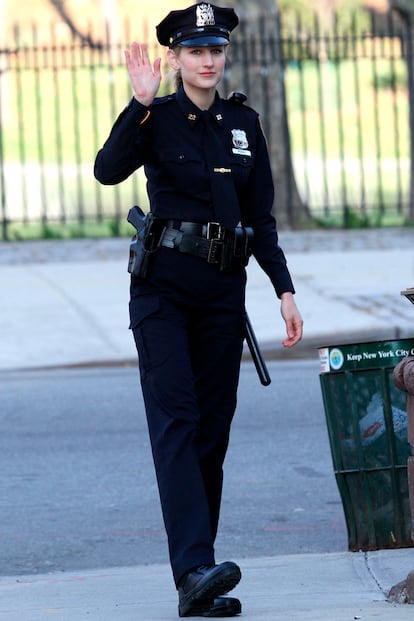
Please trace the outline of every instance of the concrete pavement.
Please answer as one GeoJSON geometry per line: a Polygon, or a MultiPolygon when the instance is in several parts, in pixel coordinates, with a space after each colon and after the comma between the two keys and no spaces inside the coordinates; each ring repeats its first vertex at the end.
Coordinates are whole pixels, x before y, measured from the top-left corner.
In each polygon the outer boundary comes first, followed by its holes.
{"type": "MultiPolygon", "coordinates": [[[[128,275],[126,269],[129,243],[127,239],[113,240],[81,240],[0,244],[0,336],[0,371],[72,365],[123,363],[137,359],[128,328],[128,275]]],[[[414,337],[414,307],[400,294],[401,290],[414,285],[413,231],[409,228],[389,230],[282,232],[280,236],[297,289],[297,302],[305,321],[304,341],[293,351],[285,352],[280,345],[284,332],[278,303],[265,276],[252,260],[248,269],[247,308],[265,356],[317,356],[317,346],[409,337],[414,337]]],[[[242,598],[244,619],[253,621],[304,620],[347,621],[353,619],[391,621],[412,618],[413,608],[384,601],[389,588],[406,577],[414,568],[414,548],[365,553],[277,556],[269,558],[240,560],[244,578],[233,594],[242,598]]],[[[30,576],[0,577],[0,621],[41,621],[51,618],[67,621],[159,621],[178,618],[176,596],[168,566],[141,566],[137,567],[30,576]]]]}
{"type": "MultiPolygon", "coordinates": [[[[3,296],[0,311],[0,370],[86,364],[120,363],[137,359],[134,344],[128,328],[128,274],[126,269],[129,249],[129,239],[0,243],[0,290],[3,296]]],[[[414,336],[414,306],[399,294],[401,290],[414,285],[413,230],[408,228],[387,230],[282,232],[280,236],[297,289],[296,299],[304,319],[304,340],[293,350],[285,352],[280,344],[284,335],[284,325],[280,317],[279,305],[268,279],[252,259],[248,267],[247,309],[262,348],[267,355],[292,357],[300,355],[317,356],[317,347],[323,345],[414,336]]]]}
{"type": "MultiPolygon", "coordinates": [[[[413,550],[409,549],[363,553],[309,554],[240,560],[243,576],[241,582],[231,594],[240,598],[242,605],[242,617],[248,621],[350,621],[355,618],[364,621],[412,621],[413,607],[406,604],[397,604],[386,601],[386,594],[393,585],[407,575],[414,567],[413,550]]],[[[176,594],[168,565],[152,565],[146,566],[30,576],[0,577],[0,620],[5,621],[45,621],[50,618],[62,621],[163,621],[178,619],[176,594]]]]}
{"type": "MultiPolygon", "coordinates": [[[[246,621],[351,621],[357,619],[364,621],[412,621],[413,606],[386,602],[385,593],[414,567],[413,550],[391,550],[372,553],[345,553],[314,555],[293,555],[240,561],[244,578],[232,593],[242,601],[242,618],[246,621]]],[[[152,565],[71,573],[0,578],[0,620],[5,621],[44,621],[51,618],[60,621],[170,621],[178,619],[176,594],[168,565],[152,565]]]]}

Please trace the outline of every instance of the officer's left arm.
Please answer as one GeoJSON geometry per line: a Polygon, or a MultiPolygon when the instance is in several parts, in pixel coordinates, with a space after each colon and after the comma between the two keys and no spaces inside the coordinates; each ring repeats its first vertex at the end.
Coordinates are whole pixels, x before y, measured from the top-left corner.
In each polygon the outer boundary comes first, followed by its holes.
{"type": "Polygon", "coordinates": [[[275,219],[272,214],[272,210],[274,199],[274,188],[271,168],[266,141],[261,128],[259,120],[257,118],[254,159],[247,186],[243,193],[243,203],[242,207],[243,219],[243,224],[252,227],[254,232],[253,243],[253,254],[261,267],[269,277],[279,298],[286,292],[295,292],[288,268],[285,256],[279,245],[275,219]]]}
{"type": "Polygon", "coordinates": [[[294,298],[295,291],[284,253],[278,243],[278,236],[275,219],[272,214],[272,210],[274,199],[274,186],[266,141],[258,120],[256,135],[255,159],[249,179],[249,186],[243,211],[246,215],[246,224],[251,225],[254,231],[253,246],[253,253],[259,264],[269,277],[281,302],[281,314],[285,322],[287,336],[282,342],[283,346],[290,348],[297,344],[302,339],[303,321],[294,298]]]}

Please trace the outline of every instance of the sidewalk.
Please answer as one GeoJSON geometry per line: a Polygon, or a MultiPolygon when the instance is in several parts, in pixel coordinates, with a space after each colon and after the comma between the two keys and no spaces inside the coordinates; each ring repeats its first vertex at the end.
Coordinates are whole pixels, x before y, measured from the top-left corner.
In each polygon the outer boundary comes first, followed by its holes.
{"type": "MultiPolygon", "coordinates": [[[[128,329],[128,275],[126,270],[129,240],[0,243],[0,289],[3,295],[0,310],[0,371],[74,365],[126,363],[137,360],[132,337],[128,329]]],[[[304,340],[294,351],[285,352],[280,345],[284,332],[278,303],[266,277],[252,260],[248,270],[247,310],[266,357],[318,356],[317,346],[374,340],[414,337],[414,307],[399,291],[414,285],[413,230],[343,231],[282,232],[280,237],[297,290],[297,302],[305,322],[304,340]]],[[[346,621],[354,619],[388,621],[412,619],[413,607],[388,603],[384,597],[391,586],[405,579],[414,568],[414,548],[376,552],[286,556],[258,559],[240,559],[244,579],[234,592],[243,602],[243,618],[247,621],[317,621],[346,621]]],[[[43,575],[0,578],[0,621],[41,621],[51,618],[62,621],[160,621],[177,618],[177,600],[168,566],[137,567],[43,575]]]]}
{"type": "MultiPolygon", "coordinates": [[[[0,244],[0,289],[3,295],[0,310],[0,370],[72,365],[122,363],[136,360],[136,353],[128,325],[129,276],[126,270],[129,250],[129,239],[78,240],[0,244]]],[[[399,291],[414,285],[413,231],[408,228],[391,230],[283,232],[280,236],[297,291],[296,299],[304,319],[304,339],[294,350],[284,351],[280,343],[284,336],[284,325],[280,317],[279,303],[266,276],[252,259],[248,267],[247,310],[264,353],[269,356],[318,356],[317,347],[348,342],[414,337],[414,307],[399,291]]]]}
{"type": "MultiPolygon", "coordinates": [[[[414,553],[411,549],[361,553],[347,553],[289,556],[240,560],[243,576],[242,581],[231,594],[242,600],[242,620],[249,621],[350,621],[357,619],[364,621],[412,621],[413,606],[386,602],[385,594],[392,585],[405,578],[414,566],[414,553]]],[[[177,596],[172,583],[170,568],[165,564],[72,573],[0,578],[0,620],[5,621],[44,621],[48,619],[59,621],[171,621],[177,619],[177,596]]]]}

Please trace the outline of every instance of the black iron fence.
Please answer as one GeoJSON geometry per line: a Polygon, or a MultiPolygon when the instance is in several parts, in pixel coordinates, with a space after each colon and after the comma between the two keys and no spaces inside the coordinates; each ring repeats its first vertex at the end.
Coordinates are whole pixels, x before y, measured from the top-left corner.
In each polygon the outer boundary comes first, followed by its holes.
{"type": "MultiPolygon", "coordinates": [[[[388,14],[356,13],[344,24],[334,18],[328,29],[323,29],[317,19],[304,23],[299,15],[282,15],[272,28],[262,22],[234,39],[222,92],[224,96],[235,71],[240,78],[238,89],[250,93],[250,103],[260,109],[264,128],[270,136],[275,107],[285,105],[289,140],[281,135],[279,144],[269,145],[272,153],[279,148],[287,149],[293,166],[291,177],[306,218],[325,226],[377,226],[402,224],[413,220],[412,159],[413,104],[412,31],[410,20],[388,14]],[[275,62],[283,73],[285,101],[273,101],[270,75],[275,62]]],[[[0,53],[0,202],[3,240],[34,235],[59,235],[64,229],[73,235],[87,235],[106,230],[115,234],[122,233],[127,208],[134,203],[146,206],[145,178],[140,170],[120,186],[102,187],[93,178],[93,161],[114,120],[132,95],[124,63],[124,43],[113,43],[108,35],[101,43],[73,38],[69,41],[60,39],[57,28],[52,28],[47,45],[39,42],[35,26],[29,39],[15,28],[13,39],[0,53]]],[[[173,87],[166,81],[164,88],[166,92],[173,87]]],[[[285,178],[276,178],[276,184],[285,183],[285,178]]],[[[160,54],[154,43],[153,55],[160,54]]],[[[288,222],[291,205],[286,208],[288,222]]]]}

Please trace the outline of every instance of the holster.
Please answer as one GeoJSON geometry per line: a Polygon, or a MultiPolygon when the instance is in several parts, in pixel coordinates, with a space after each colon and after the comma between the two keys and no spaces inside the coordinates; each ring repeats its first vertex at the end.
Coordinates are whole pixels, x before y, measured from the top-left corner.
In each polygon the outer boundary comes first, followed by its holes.
{"type": "Polygon", "coordinates": [[[137,232],[131,239],[128,267],[128,272],[133,275],[140,278],[145,278],[148,272],[150,257],[158,250],[163,233],[164,227],[157,218],[156,219],[150,211],[146,216],[139,207],[135,206],[129,210],[127,220],[136,228],[137,232]]]}

